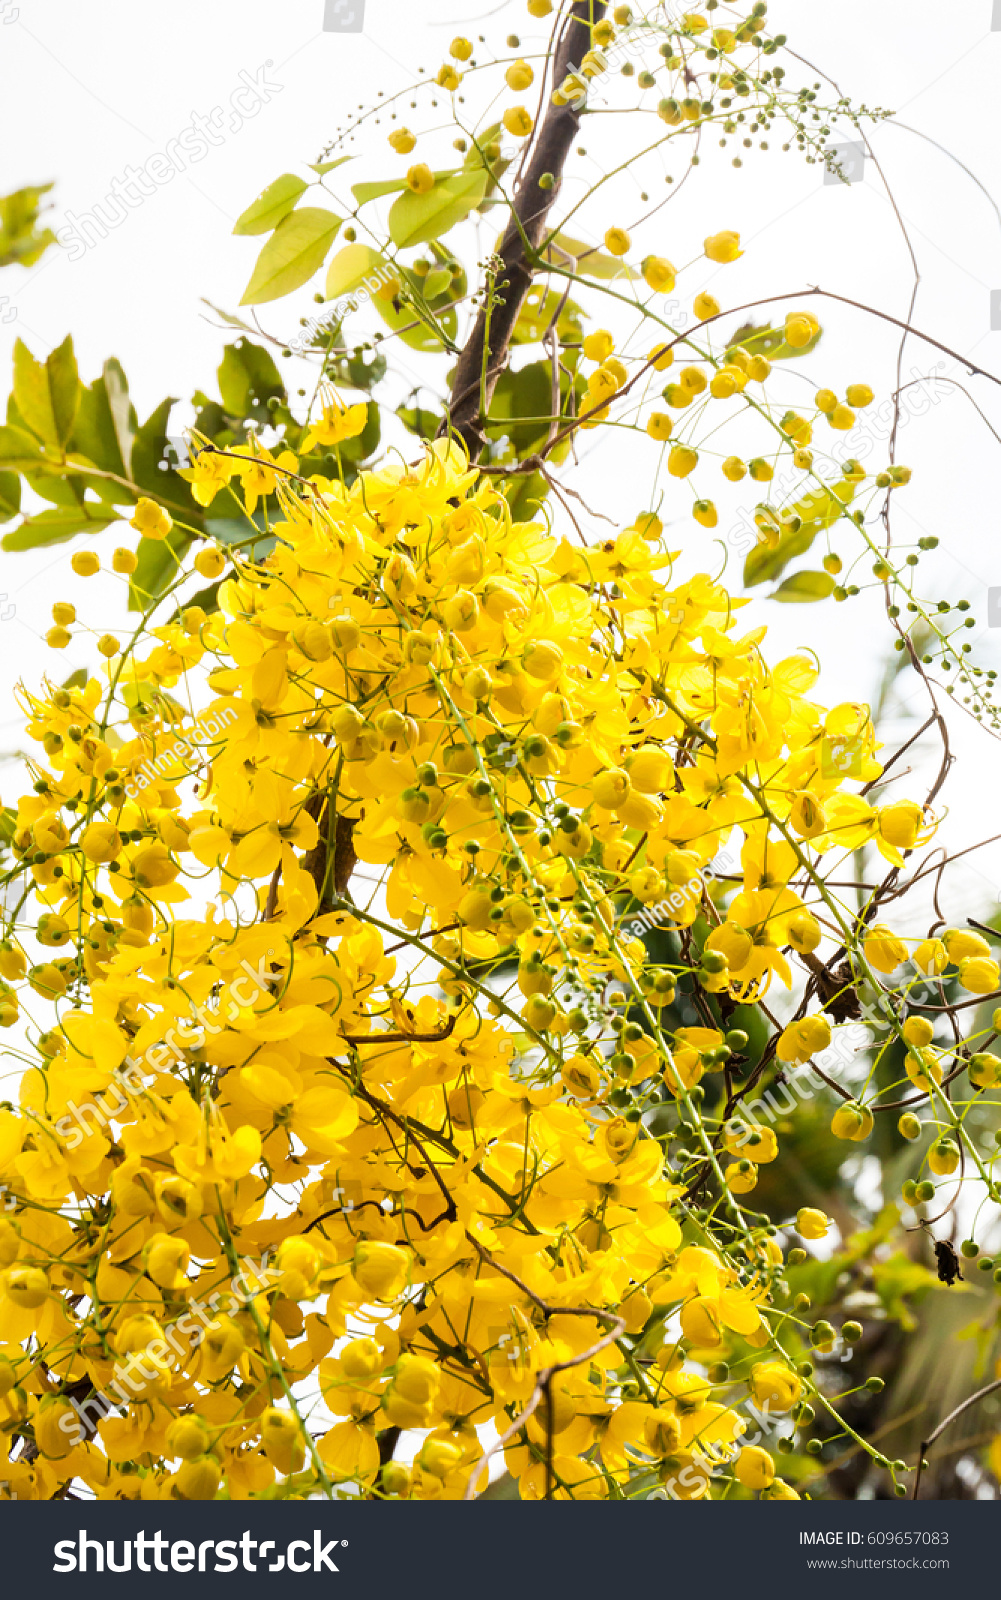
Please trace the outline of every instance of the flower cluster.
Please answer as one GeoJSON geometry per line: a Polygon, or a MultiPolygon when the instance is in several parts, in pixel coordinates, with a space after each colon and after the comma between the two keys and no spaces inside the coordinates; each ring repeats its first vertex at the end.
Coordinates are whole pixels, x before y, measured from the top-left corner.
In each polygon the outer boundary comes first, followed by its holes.
{"type": "MultiPolygon", "coordinates": [[[[857,789],[881,773],[866,707],[812,703],[815,666],[805,655],[767,664],[760,627],[739,631],[741,602],[702,572],[680,580],[655,518],[583,546],[521,521],[455,445],[437,444],[417,463],[362,473],[351,486],[285,471],[273,554],[237,557],[214,615],[189,607],[84,686],[26,698],[34,780],[12,823],[2,1022],[26,1020],[32,1049],[17,1108],[0,1111],[0,1179],[11,1202],[0,1224],[0,1384],[7,1442],[34,1441],[3,1469],[19,1497],[49,1497],[79,1479],[101,1498],[332,1493],[461,1498],[487,1482],[483,1429],[495,1425],[523,1496],[621,1496],[642,1480],[685,1498],[709,1496],[715,1478],[773,1498],[795,1497],[764,1449],[740,1446],[752,1402],[780,1417],[804,1406],[813,1368],[790,1354],[782,1241],[741,1199],[779,1147],[766,1129],[748,1158],[723,1115],[703,1112],[707,1082],[732,1086],[748,1037],[726,1019],[792,984],[790,962],[842,937],[854,966],[844,987],[893,969],[908,951],[889,929],[829,925],[828,866],[871,839],[891,862],[934,825],[916,804],[873,805],[857,789]],[[669,908],[673,958],[657,961],[625,925],[654,900],[669,908]],[[725,842],[741,840],[739,883],[726,894],[703,870],[725,842]],[[81,1426],[87,1402],[117,1382],[124,1413],[81,1426]],[[336,1420],[318,1435],[309,1425],[308,1379],[336,1420]],[[242,1261],[271,1256],[266,1280],[231,1288],[242,1261]],[[856,778],[825,757],[831,739],[853,740],[856,778]],[[424,1435],[410,1467],[392,1458],[399,1429],[424,1435]],[[680,984],[705,1025],[680,1026],[674,1005],[680,984]],[[609,973],[622,982],[626,1008],[601,1001],[609,973]],[[696,1148],[669,1162],[679,1130],[696,1148]]],[[[921,946],[916,959],[981,993],[998,978],[973,936],[956,934],[921,946]]],[[[806,1062],[831,1039],[816,1000],[772,1040],[781,1062],[806,1062]]],[[[215,454],[210,472],[256,492],[244,458],[215,454]]],[[[942,1076],[926,1040],[912,1039],[917,1085],[942,1076]]],[[[828,1220],[814,1209],[798,1222],[806,1238],[821,1237],[828,1220]]]]}

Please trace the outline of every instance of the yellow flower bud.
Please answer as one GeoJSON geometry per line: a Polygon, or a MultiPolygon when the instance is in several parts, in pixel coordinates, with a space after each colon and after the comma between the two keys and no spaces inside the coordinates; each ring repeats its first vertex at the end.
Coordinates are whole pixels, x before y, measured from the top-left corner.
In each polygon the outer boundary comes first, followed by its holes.
{"type": "Polygon", "coordinates": [[[677,445],[671,449],[668,458],[668,470],[671,475],[680,478],[687,477],[694,469],[698,462],[698,452],[689,446],[677,445]]]}
{"type": "Polygon", "coordinates": [[[864,942],[863,947],[866,960],[879,972],[890,974],[907,959],[907,945],[885,925],[874,924],[864,942]]]}
{"type": "Polygon", "coordinates": [[[199,575],[209,580],[213,580],[220,576],[227,566],[226,558],[218,548],[211,546],[201,550],[195,557],[194,566],[199,575]]]}
{"type": "Polygon", "coordinates": [[[972,957],[959,962],[958,979],[962,987],[972,993],[982,995],[991,995],[998,989],[1001,970],[997,961],[981,957],[972,957]]]}
{"type": "Polygon", "coordinates": [[[207,1427],[202,1418],[194,1414],[187,1414],[175,1418],[168,1426],[165,1439],[166,1453],[168,1457],[191,1461],[205,1454],[209,1447],[210,1441],[207,1427]]]}
{"type": "Polygon", "coordinates": [[[951,963],[958,964],[971,957],[989,958],[991,953],[990,945],[980,934],[972,930],[948,930],[941,935],[941,939],[951,963]]]}
{"type": "Polygon", "coordinates": [[[592,782],[592,798],[597,805],[605,809],[614,809],[623,804],[628,797],[631,787],[629,775],[620,768],[611,768],[597,774],[592,782]]]}
{"type": "Polygon", "coordinates": [[[873,1114],[867,1109],[855,1102],[845,1102],[834,1112],[831,1122],[831,1130],[835,1137],[854,1142],[864,1141],[871,1134],[874,1124],[873,1114]]]}
{"type": "Polygon", "coordinates": [[[704,251],[707,258],[717,263],[724,264],[733,262],[743,253],[740,248],[740,234],[731,230],[725,230],[704,239],[704,251]]]}
{"type": "Polygon", "coordinates": [[[646,429],[649,436],[657,442],[665,442],[670,436],[674,425],[669,415],[663,412],[653,412],[647,420],[646,429]]]}
{"type": "Polygon", "coordinates": [[[765,1450],[757,1446],[745,1445],[741,1450],[734,1465],[734,1473],[738,1481],[746,1488],[756,1491],[767,1489],[772,1483],[775,1477],[775,1465],[772,1456],[765,1450]]]}
{"type": "Polygon", "coordinates": [[[0,1286],[3,1292],[15,1305],[28,1310],[35,1309],[44,1303],[49,1293],[49,1286],[47,1276],[42,1268],[25,1264],[10,1266],[0,1277],[0,1286]]]}
{"type": "Polygon", "coordinates": [[[676,269],[668,259],[658,255],[649,255],[641,262],[641,270],[644,280],[651,289],[659,293],[670,293],[676,282],[676,269]]]}
{"type": "Polygon", "coordinates": [[[88,860],[97,864],[103,864],[115,860],[121,852],[122,843],[119,831],[113,824],[104,822],[94,822],[87,827],[81,838],[81,849],[88,860]]]}
{"type": "Polygon", "coordinates": [[[759,1406],[767,1405],[771,1412],[787,1412],[798,1401],[802,1392],[802,1384],[798,1375],[779,1361],[766,1361],[752,1365],[748,1381],[752,1396],[759,1406]]]}
{"type": "Polygon", "coordinates": [[[809,1207],[803,1207],[797,1212],[796,1227],[801,1237],[810,1240],[818,1240],[824,1238],[828,1232],[831,1225],[831,1219],[821,1210],[809,1207]]]}
{"type": "Polygon", "coordinates": [[[949,1176],[958,1168],[960,1160],[960,1152],[959,1147],[954,1140],[947,1138],[940,1138],[930,1148],[928,1154],[928,1164],[931,1171],[937,1176],[949,1176]]]}
{"type": "Polygon", "coordinates": [[[832,1041],[830,1025],[826,1018],[817,1013],[803,1018],[786,1026],[780,1035],[776,1051],[778,1058],[785,1062],[798,1064],[805,1063],[815,1054],[827,1049],[832,1041]]]}
{"type": "Polygon", "coordinates": [[[356,1281],[365,1293],[375,1299],[387,1303],[395,1301],[407,1285],[411,1263],[409,1252],[398,1246],[384,1242],[362,1240],[355,1245],[352,1271],[356,1281]]]}
{"type": "Polygon", "coordinates": [[[505,73],[505,78],[509,87],[516,92],[520,92],[530,87],[534,80],[534,71],[528,62],[519,58],[508,67],[505,73]]]}

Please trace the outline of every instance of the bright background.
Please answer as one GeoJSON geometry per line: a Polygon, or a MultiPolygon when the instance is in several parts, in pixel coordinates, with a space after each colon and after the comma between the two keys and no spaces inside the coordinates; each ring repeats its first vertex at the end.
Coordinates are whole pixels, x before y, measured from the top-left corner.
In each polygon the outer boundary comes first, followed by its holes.
{"type": "MultiPolygon", "coordinates": [[[[268,99],[187,171],[161,187],[79,258],[54,248],[33,269],[8,268],[0,285],[0,372],[18,335],[41,357],[71,330],[86,382],[112,353],[121,359],[142,418],[165,396],[209,389],[227,336],[200,297],[235,310],[261,240],[230,238],[234,218],[272,177],[316,159],[350,109],[406,86],[421,64],[432,78],[454,33],[486,34],[502,53],[505,34],[517,31],[528,56],[544,37],[519,0],[493,7],[470,0],[367,0],[363,32],[323,32],[323,0],[243,0],[238,9],[177,0],[168,13],[111,0],[94,9],[63,0],[4,0],[0,19],[0,190],[55,179],[50,225],[58,229],[107,200],[113,179],[166,147],[197,114],[227,108],[246,77],[271,84],[268,99]]],[[[887,124],[866,127],[917,255],[920,280],[914,324],[983,367],[1001,371],[1001,334],[990,329],[990,290],[1001,283],[1001,219],[987,194],[931,141],[945,145],[991,191],[999,174],[994,112],[1001,34],[991,30],[993,0],[956,0],[946,13],[930,0],[843,0],[835,9],[775,0],[768,19],[807,61],[819,63],[857,103],[887,107],[927,139],[887,124]]],[[[686,302],[705,285],[728,304],[818,284],[900,317],[906,316],[915,273],[884,183],[870,161],[861,184],[833,185],[773,136],[769,153],[747,152],[743,171],[706,139],[702,170],[644,227],[635,171],[615,180],[574,222],[572,231],[597,240],[611,221],[633,228],[635,256],[655,249],[690,267],[676,292],[686,302]],[[704,235],[723,227],[739,229],[747,253],[738,265],[719,270],[697,260],[704,235]]],[[[995,634],[986,627],[986,589],[1001,580],[997,549],[997,441],[960,388],[938,381],[924,415],[907,420],[897,458],[914,469],[914,481],[893,501],[897,541],[938,534],[940,549],[922,561],[922,593],[970,600],[978,627],[967,634],[984,666],[998,665],[995,634]]],[[[4,688],[97,662],[86,634],[57,660],[42,643],[53,598],[72,598],[95,633],[123,625],[122,581],[104,573],[85,587],[68,569],[75,543],[5,559],[1,672],[4,688]]],[[[805,643],[817,648],[825,665],[818,697],[874,699],[889,642],[879,587],[844,606],[780,607],[757,591],[745,618],[769,622],[769,659],[805,643]]],[[[786,374],[808,400],[817,382],[868,381],[881,399],[893,388],[898,332],[843,305],[811,301],[826,327],[818,353],[786,374]]],[[[997,745],[956,706],[949,724],[959,769],[946,791],[949,848],[962,849],[994,832],[997,745]]],[[[575,484],[592,507],[624,526],[645,501],[654,451],[642,436],[588,434],[575,484]]],[[[947,917],[997,903],[1001,855],[995,845],[959,862],[944,901],[947,917]]],[[[724,549],[689,520],[687,490],[673,487],[662,515],[685,553],[681,569],[720,571],[724,549]]],[[[344,177],[395,175],[407,164],[385,147],[386,120],[350,147],[373,155],[345,169],[344,177]]],[[[313,286],[262,311],[261,325],[284,342],[311,311],[313,286]]],[[[908,734],[927,713],[920,684],[906,672],[884,738],[908,734]]],[[[904,379],[928,372],[965,379],[960,363],[911,337],[903,356],[904,379]]],[[[418,154],[444,162],[451,135],[425,96],[419,111],[403,113],[416,130],[440,126],[441,150],[423,141],[418,154]]],[[[615,116],[583,133],[607,158],[636,123],[615,116]]],[[[965,388],[997,428],[1001,422],[1000,390],[982,378],[969,378],[965,388]]],[[[924,743],[900,791],[918,795],[938,747],[924,743]]],[[[8,699],[0,716],[0,754],[17,754],[17,709],[8,699]]],[[[602,85],[611,106],[636,102],[635,79],[602,85]]],[[[599,170],[588,156],[566,183],[570,196],[599,170]]],[[[815,73],[789,61],[789,82],[812,82],[815,73]]],[[[492,224],[483,223],[480,253],[493,245],[492,224]]],[[[183,405],[173,413],[177,432],[191,414],[183,405]]],[[[731,556],[728,579],[736,583],[742,557],[731,556]]],[[[592,539],[608,528],[595,518],[586,529],[592,539]]],[[[599,319],[620,332],[623,326],[602,308],[599,319]]],[[[7,764],[5,798],[17,779],[7,764]]]]}

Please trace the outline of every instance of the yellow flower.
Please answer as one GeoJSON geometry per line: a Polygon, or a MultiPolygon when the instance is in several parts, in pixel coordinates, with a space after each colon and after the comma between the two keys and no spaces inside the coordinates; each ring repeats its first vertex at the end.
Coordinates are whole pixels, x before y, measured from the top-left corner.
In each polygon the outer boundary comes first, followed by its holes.
{"type": "Polygon", "coordinates": [[[868,1109],[855,1102],[843,1102],[834,1113],[831,1122],[831,1130],[835,1137],[855,1142],[864,1141],[872,1133],[874,1122],[873,1115],[868,1109]]]}
{"type": "Polygon", "coordinates": [[[886,926],[881,924],[874,924],[863,942],[864,955],[868,963],[878,971],[887,974],[892,974],[907,958],[907,945],[886,926]]]}
{"type": "Polygon", "coordinates": [[[321,419],[310,425],[300,445],[300,450],[304,455],[318,446],[328,448],[358,436],[364,431],[368,417],[368,407],[364,401],[345,407],[331,391],[326,391],[321,398],[321,419]]]}
{"type": "Polygon", "coordinates": [[[723,264],[733,262],[743,253],[740,248],[740,234],[730,230],[725,230],[706,238],[704,242],[705,255],[712,261],[723,264]]]}
{"type": "Polygon", "coordinates": [[[532,131],[534,124],[532,116],[524,106],[508,107],[502,115],[502,122],[507,131],[516,137],[521,138],[527,137],[532,131]]]}
{"type": "Polygon", "coordinates": [[[607,329],[596,329],[584,337],[582,344],[582,353],[588,359],[600,363],[604,361],[613,353],[615,346],[612,334],[607,329]]]}
{"type": "Polygon", "coordinates": [[[811,1240],[817,1240],[825,1237],[831,1225],[831,1219],[823,1212],[815,1208],[805,1207],[798,1211],[796,1221],[796,1227],[801,1237],[811,1240]]]}
{"type": "Polygon", "coordinates": [[[761,1406],[767,1405],[772,1412],[786,1413],[798,1400],[802,1392],[802,1382],[796,1373],[780,1362],[770,1360],[752,1365],[748,1381],[749,1387],[756,1403],[761,1406]]]}
{"type": "MultiPolygon", "coordinates": [[[[130,525],[139,531],[143,537],[157,540],[166,538],[172,527],[172,520],[168,512],[148,497],[140,497],[130,525]]],[[[190,475],[190,468],[188,473],[183,475],[190,475]]]]}
{"type": "Polygon", "coordinates": [[[997,961],[981,957],[970,957],[959,962],[958,979],[962,987],[972,993],[983,995],[993,994],[998,988],[1001,969],[997,961]]]}
{"type": "Polygon", "coordinates": [[[407,1251],[397,1246],[376,1241],[362,1241],[355,1247],[352,1273],[364,1292],[381,1301],[390,1302],[396,1299],[406,1286],[411,1269],[411,1257],[407,1251]]]}
{"type": "Polygon", "coordinates": [[[779,1059],[786,1062],[797,1064],[805,1063],[814,1055],[827,1049],[831,1042],[831,1028],[826,1018],[818,1014],[814,1014],[787,1025],[780,1036],[776,1052],[779,1059]]]}
{"type": "Polygon", "coordinates": [[[741,1450],[734,1465],[734,1473],[738,1481],[745,1487],[752,1490],[766,1490],[772,1483],[775,1477],[775,1466],[773,1457],[764,1449],[751,1445],[745,1445],[741,1450]]]}
{"type": "Polygon", "coordinates": [[[674,288],[676,280],[676,269],[667,258],[655,255],[649,255],[641,262],[641,269],[644,280],[651,289],[660,293],[669,293],[674,288]]]}
{"type": "Polygon", "coordinates": [[[520,58],[506,69],[505,78],[509,87],[518,92],[530,87],[534,79],[534,72],[529,63],[520,58]]]}

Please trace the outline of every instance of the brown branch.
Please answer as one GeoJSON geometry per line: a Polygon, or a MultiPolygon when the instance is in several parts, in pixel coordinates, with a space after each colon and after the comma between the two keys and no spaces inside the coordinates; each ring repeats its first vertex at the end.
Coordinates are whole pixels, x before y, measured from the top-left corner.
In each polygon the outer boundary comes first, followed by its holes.
{"type": "MultiPolygon", "coordinates": [[[[473,330],[457,362],[449,406],[440,433],[458,436],[474,462],[485,445],[481,404],[488,406],[499,375],[505,363],[516,320],[530,288],[534,270],[529,257],[540,248],[546,233],[548,215],[559,193],[564,165],[579,127],[580,110],[572,104],[554,105],[550,99],[533,140],[531,150],[515,195],[511,215],[498,250],[501,263],[473,330]]],[[[606,10],[605,0],[575,0],[555,49],[552,83],[555,89],[576,68],[591,45],[591,26],[600,21],[606,10]]]]}
{"type": "Polygon", "coordinates": [[[971,1407],[991,1393],[1001,1388],[1001,1377],[980,1389],[957,1406],[933,1431],[920,1445],[918,1462],[912,1498],[915,1502],[918,1498],[925,1453],[950,1424],[971,1407]]]}

